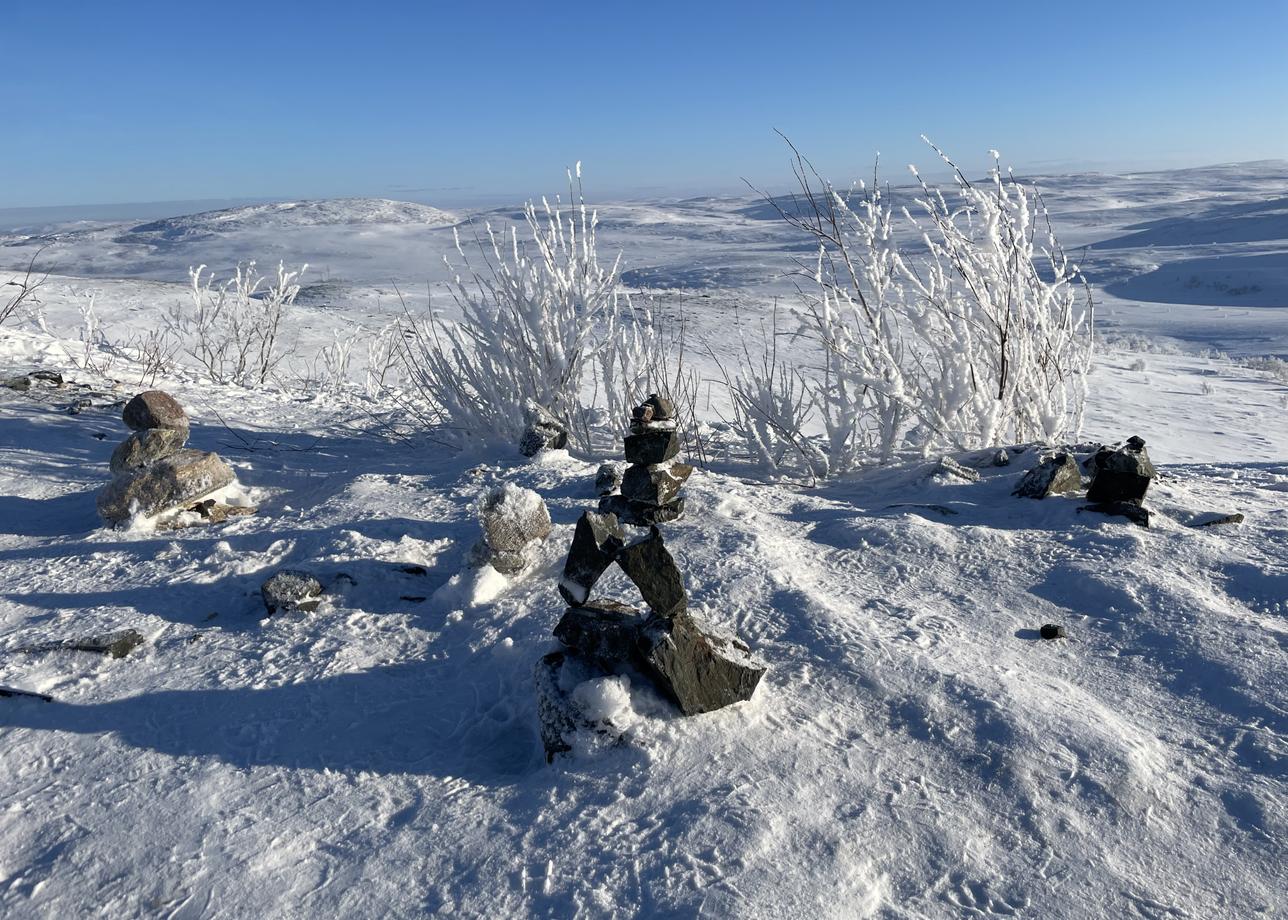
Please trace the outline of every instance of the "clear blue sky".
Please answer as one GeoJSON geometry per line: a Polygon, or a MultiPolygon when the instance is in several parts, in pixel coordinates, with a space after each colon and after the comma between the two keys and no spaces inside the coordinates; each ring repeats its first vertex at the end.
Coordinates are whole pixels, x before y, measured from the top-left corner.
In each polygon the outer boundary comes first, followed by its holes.
{"type": "Polygon", "coordinates": [[[1288,1],[1204,3],[1143,0],[1048,2],[648,3],[301,2],[167,0],[10,0],[0,4],[0,207],[213,198],[369,195],[458,201],[476,195],[527,195],[560,188],[564,167],[581,158],[595,197],[659,190],[733,189],[743,176],[769,187],[787,178],[785,150],[773,130],[784,131],[836,181],[868,173],[874,152],[901,178],[906,162],[931,163],[917,137],[926,133],[970,164],[994,146],[1020,169],[1145,168],[1288,156],[1288,1]]]}

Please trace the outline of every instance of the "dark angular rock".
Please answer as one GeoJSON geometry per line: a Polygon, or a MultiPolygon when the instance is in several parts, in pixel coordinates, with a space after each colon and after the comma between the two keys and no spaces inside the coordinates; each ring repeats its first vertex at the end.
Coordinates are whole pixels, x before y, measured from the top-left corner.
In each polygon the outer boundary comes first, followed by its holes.
{"type": "Polygon", "coordinates": [[[189,421],[183,408],[171,395],[159,390],[151,390],[137,395],[126,403],[122,416],[126,425],[133,430],[142,430],[162,428],[176,429],[189,427],[189,421]]]}
{"type": "Polygon", "coordinates": [[[992,456],[992,465],[998,467],[1010,465],[1010,454],[1004,449],[1000,449],[992,456]]]}
{"type": "Polygon", "coordinates": [[[1081,474],[1076,460],[1069,454],[1061,453],[1044,460],[1036,467],[1025,474],[1019,485],[1012,494],[1016,496],[1040,499],[1056,494],[1078,490],[1081,486],[1081,474]]]}
{"type": "Polygon", "coordinates": [[[520,438],[519,449],[524,456],[534,456],[543,449],[564,449],[568,442],[568,431],[566,426],[547,410],[535,404],[530,404],[528,408],[528,425],[520,438]]]}
{"type": "Polygon", "coordinates": [[[31,698],[38,699],[44,702],[53,702],[54,697],[42,693],[4,686],[0,686],[0,698],[31,698]]]}
{"type": "Polygon", "coordinates": [[[176,428],[160,428],[146,429],[134,432],[114,450],[110,460],[110,469],[115,474],[138,468],[172,455],[184,447],[188,437],[188,427],[176,428]]]}
{"type": "Polygon", "coordinates": [[[623,476],[621,468],[616,463],[603,463],[598,469],[594,485],[596,494],[600,496],[611,495],[619,489],[623,476]]]}
{"type": "Polygon", "coordinates": [[[737,638],[717,635],[705,628],[686,612],[672,618],[650,617],[642,631],[640,655],[646,669],[658,684],[678,705],[685,715],[704,713],[751,698],[766,669],[764,664],[752,656],[748,647],[737,638]]]}
{"type": "Polygon", "coordinates": [[[1194,528],[1203,528],[1243,523],[1245,518],[1242,513],[1233,513],[1225,514],[1218,512],[1211,512],[1199,516],[1187,525],[1194,528]]]}
{"type": "Polygon", "coordinates": [[[554,630],[555,637],[568,648],[607,668],[634,660],[638,651],[641,633],[646,620],[636,609],[613,601],[600,599],[581,606],[571,607],[565,612],[554,630]]]}
{"type": "Polygon", "coordinates": [[[184,507],[205,496],[232,483],[235,479],[232,469],[214,453],[182,448],[174,454],[117,476],[96,498],[99,515],[110,525],[124,524],[135,513],[151,516],[184,507]]]}
{"type": "Polygon", "coordinates": [[[641,408],[647,407],[652,409],[651,420],[656,421],[662,421],[674,419],[676,414],[673,402],[665,397],[658,394],[650,394],[643,404],[641,408]]]}
{"type": "Polygon", "coordinates": [[[1102,502],[1081,506],[1078,511],[1090,511],[1111,516],[1121,516],[1140,526],[1148,528],[1152,513],[1135,502],[1125,501],[1117,501],[1115,502],[1102,502]]]}
{"type": "Polygon", "coordinates": [[[323,588],[318,579],[306,572],[288,569],[277,572],[266,581],[261,588],[261,596],[269,614],[294,611],[311,612],[319,607],[323,588]]]}
{"type": "Polygon", "coordinates": [[[675,457],[680,451],[680,440],[675,428],[645,428],[627,435],[624,440],[624,453],[626,461],[631,464],[648,466],[663,463],[675,457]]]}
{"type": "Polygon", "coordinates": [[[1094,472],[1087,496],[1089,501],[1096,503],[1132,502],[1139,503],[1143,500],[1150,483],[1157,473],[1143,447],[1136,448],[1129,445],[1116,450],[1101,449],[1094,457],[1094,472]]]}
{"type": "Polygon", "coordinates": [[[681,612],[687,607],[687,597],[680,572],[673,558],[665,546],[660,533],[656,527],[651,527],[648,536],[626,546],[617,553],[616,562],[639,590],[644,601],[655,615],[662,617],[672,617],[681,612]]]}
{"type": "Polygon", "coordinates": [[[627,500],[652,505],[665,505],[674,499],[693,471],[692,465],[680,463],[652,466],[634,465],[627,468],[621,482],[621,493],[627,500]]]}
{"type": "Polygon", "coordinates": [[[1052,640],[1062,638],[1067,638],[1067,632],[1064,626],[1052,624],[1045,624],[1040,627],[1039,634],[1042,639],[1047,640],[1052,640]]]}
{"type": "Polygon", "coordinates": [[[625,545],[626,536],[614,514],[587,511],[582,514],[577,523],[558,589],[565,601],[574,606],[585,604],[595,584],[625,545]]]}
{"type": "Polygon", "coordinates": [[[1144,450],[1146,443],[1144,439],[1138,436],[1132,436],[1126,440],[1126,446],[1131,449],[1137,451],[1144,450]]]}
{"type": "Polygon", "coordinates": [[[646,404],[635,408],[632,413],[632,424],[641,426],[652,421],[654,417],[654,411],[652,406],[646,404]]]}
{"type": "Polygon", "coordinates": [[[614,514],[621,523],[637,526],[649,526],[673,521],[682,516],[685,508],[685,500],[682,496],[664,505],[656,506],[645,503],[631,501],[620,495],[612,495],[601,499],[598,507],[601,512],[614,514]]]}

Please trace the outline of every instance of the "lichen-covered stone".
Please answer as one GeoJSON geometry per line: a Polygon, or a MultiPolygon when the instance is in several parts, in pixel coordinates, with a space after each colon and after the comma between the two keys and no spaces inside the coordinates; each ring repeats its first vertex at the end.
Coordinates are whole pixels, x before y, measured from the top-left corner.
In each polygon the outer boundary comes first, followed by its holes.
{"type": "Polygon", "coordinates": [[[175,428],[154,428],[135,431],[115,449],[110,460],[110,469],[115,474],[138,468],[172,455],[184,447],[188,437],[188,427],[175,428]]]}
{"type": "Polygon", "coordinates": [[[616,561],[623,571],[639,590],[642,597],[653,613],[661,617],[671,617],[683,611],[687,606],[687,598],[681,574],[673,558],[665,546],[660,533],[656,527],[651,527],[647,536],[622,548],[617,554],[616,561]]]}
{"type": "Polygon", "coordinates": [[[665,505],[678,496],[680,490],[691,474],[694,468],[690,465],[681,463],[651,466],[633,465],[626,470],[622,480],[621,493],[627,500],[652,505],[665,505]]]}
{"type": "Polygon", "coordinates": [[[123,410],[122,417],[127,426],[136,431],[165,428],[174,429],[188,429],[189,421],[183,408],[171,395],[159,390],[151,390],[137,395],[127,402],[123,410]]]}
{"type": "Polygon", "coordinates": [[[182,448],[176,453],[147,465],[121,474],[99,493],[97,505],[100,516],[110,525],[122,524],[137,513],[152,516],[187,506],[211,493],[232,483],[235,479],[232,469],[214,453],[182,448]]]}
{"type": "Polygon", "coordinates": [[[269,578],[261,587],[261,595],[268,613],[299,611],[310,612],[314,610],[320,605],[323,586],[317,578],[306,572],[288,569],[279,571],[269,578]]]}
{"type": "Polygon", "coordinates": [[[641,633],[646,618],[634,608],[611,600],[600,599],[578,606],[568,608],[553,631],[555,637],[568,648],[608,668],[633,661],[638,653],[641,633]]]}
{"type": "Polygon", "coordinates": [[[1026,472],[1019,485],[1012,494],[1017,496],[1040,499],[1053,495],[1077,490],[1081,488],[1081,473],[1075,459],[1067,453],[1059,453],[1042,461],[1038,466],[1026,472]]]}
{"type": "Polygon", "coordinates": [[[626,535],[614,514],[587,511],[582,514],[577,523],[558,589],[565,601],[575,606],[586,602],[594,586],[603,573],[612,563],[625,544],[626,535]]]}
{"type": "Polygon", "coordinates": [[[749,648],[735,637],[719,635],[686,612],[672,618],[650,617],[642,630],[640,655],[646,669],[656,682],[678,705],[686,716],[712,711],[734,703],[750,699],[766,670],[766,665],[751,655],[749,648]]]}

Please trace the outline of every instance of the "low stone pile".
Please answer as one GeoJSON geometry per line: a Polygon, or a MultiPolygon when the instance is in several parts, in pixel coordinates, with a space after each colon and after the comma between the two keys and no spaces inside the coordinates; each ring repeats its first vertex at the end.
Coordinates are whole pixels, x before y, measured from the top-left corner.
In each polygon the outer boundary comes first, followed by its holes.
{"type": "Polygon", "coordinates": [[[622,476],[619,494],[610,494],[600,500],[599,511],[613,514],[623,523],[644,526],[672,521],[680,517],[684,510],[684,500],[678,493],[692,472],[692,466],[674,461],[681,444],[673,402],[654,393],[634,411],[629,431],[624,440],[625,458],[629,464],[622,476]]]}
{"type": "MultiPolygon", "coordinates": [[[[1101,447],[1083,463],[1091,477],[1086,496],[1089,502],[1078,510],[1124,517],[1142,526],[1149,527],[1150,512],[1142,506],[1148,488],[1157,473],[1146,451],[1144,439],[1134,435],[1118,448],[1101,447]]],[[[1040,499],[1055,495],[1081,491],[1083,484],[1083,469],[1070,451],[1048,455],[1037,466],[1026,473],[1012,494],[1022,497],[1040,499]]]]}
{"type": "Polygon", "coordinates": [[[751,698],[766,668],[737,637],[719,634],[690,611],[682,575],[653,520],[660,512],[669,521],[683,510],[678,488],[692,472],[687,465],[671,463],[678,451],[678,436],[669,403],[657,396],[637,410],[627,439],[627,457],[632,463],[623,481],[623,494],[601,503],[599,512],[585,511],[578,521],[558,589],[568,607],[553,632],[565,649],[546,655],[535,672],[542,737],[548,760],[571,749],[569,737],[580,729],[611,732],[612,728],[583,715],[568,690],[570,683],[631,671],[644,674],[688,716],[707,712],[751,698]],[[592,598],[593,588],[605,572],[615,563],[639,591],[648,612],[613,600],[592,598]],[[643,534],[628,534],[626,526],[648,528],[643,534]]]}
{"type": "Polygon", "coordinates": [[[123,411],[123,420],[133,433],[115,449],[109,462],[114,480],[98,494],[97,505],[100,516],[111,526],[122,524],[136,514],[151,516],[188,508],[199,503],[210,513],[217,503],[202,503],[206,496],[233,483],[236,479],[232,470],[216,453],[185,448],[189,432],[189,421],[181,405],[165,392],[154,390],[137,395],[128,402],[123,411]]]}
{"type": "Polygon", "coordinates": [[[547,537],[552,528],[549,512],[542,498],[534,491],[516,486],[512,483],[505,483],[484,495],[479,504],[479,518],[482,535],[470,551],[469,562],[474,567],[490,565],[502,575],[516,575],[529,565],[524,553],[527,547],[547,537]]]}

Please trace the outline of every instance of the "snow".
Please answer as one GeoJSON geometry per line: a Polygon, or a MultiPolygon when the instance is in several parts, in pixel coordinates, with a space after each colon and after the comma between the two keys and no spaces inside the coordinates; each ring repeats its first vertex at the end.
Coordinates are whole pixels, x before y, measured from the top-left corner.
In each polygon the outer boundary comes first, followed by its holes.
{"type": "MultiPolygon", "coordinates": [[[[1008,446],[1010,465],[992,467],[992,450],[951,455],[980,481],[928,476],[938,457],[853,475],[819,489],[757,476],[718,449],[686,486],[687,515],[662,528],[700,617],[745,639],[770,668],[751,702],[684,719],[642,678],[590,678],[567,688],[587,713],[626,734],[621,744],[593,736],[547,767],[537,733],[532,675],[563,609],[555,588],[577,516],[595,505],[596,468],[620,454],[459,455],[428,439],[384,440],[367,426],[372,405],[333,394],[209,385],[185,373],[156,381],[190,411],[190,446],[226,457],[258,513],[216,527],[103,529],[93,505],[124,427],[109,397],[71,415],[75,390],[0,391],[0,684],[55,698],[0,698],[0,909],[5,916],[394,916],[1243,917],[1281,914],[1288,814],[1284,650],[1288,635],[1288,382],[1245,362],[1246,355],[1288,353],[1288,306],[1140,304],[1099,290],[1115,340],[1096,356],[1084,441],[1143,436],[1162,476],[1150,489],[1151,529],[1081,511],[1075,495],[1035,501],[1009,495],[1039,451],[1008,446]],[[555,525],[516,578],[466,566],[478,533],[477,498],[497,487],[538,493],[555,525]],[[319,611],[265,617],[259,585],[283,567],[312,572],[326,591],[319,611]],[[135,628],[147,642],[122,660],[73,651],[18,653],[18,647],[135,628]],[[1199,515],[1237,511],[1244,523],[1194,529],[1199,515]],[[1046,622],[1066,626],[1068,640],[1037,639],[1046,622]]],[[[39,365],[109,390],[106,376],[77,366],[77,303],[92,288],[103,324],[142,328],[182,294],[185,265],[159,282],[152,261],[117,253],[107,273],[86,280],[66,262],[43,295],[47,332],[28,321],[2,330],[0,376],[39,365]]],[[[1122,238],[1146,220],[1175,220],[1269,198],[1282,164],[1127,177],[1063,177],[1047,203],[1090,242],[1122,238]]],[[[638,265],[777,270],[791,258],[776,228],[743,214],[750,199],[619,204],[601,225],[638,265]]],[[[717,351],[734,350],[732,317],[758,318],[781,280],[676,293],[658,302],[687,313],[717,351]]],[[[306,303],[296,317],[301,349],[348,323],[378,326],[387,308],[373,283],[338,263],[351,282],[348,312],[306,303]]],[[[1130,258],[1237,258],[1284,244],[1237,239],[1216,254],[1177,240],[1179,232],[1125,249],[1088,250],[1105,286],[1130,258]]],[[[275,230],[307,262],[313,229],[275,230]]],[[[601,582],[604,594],[638,604],[620,572],[601,582]]],[[[143,388],[117,363],[117,398],[143,388]]],[[[382,224],[398,259],[411,231],[382,224]]],[[[400,279],[435,263],[421,252],[400,279]]],[[[221,246],[257,239],[235,229],[221,246]]]]}

